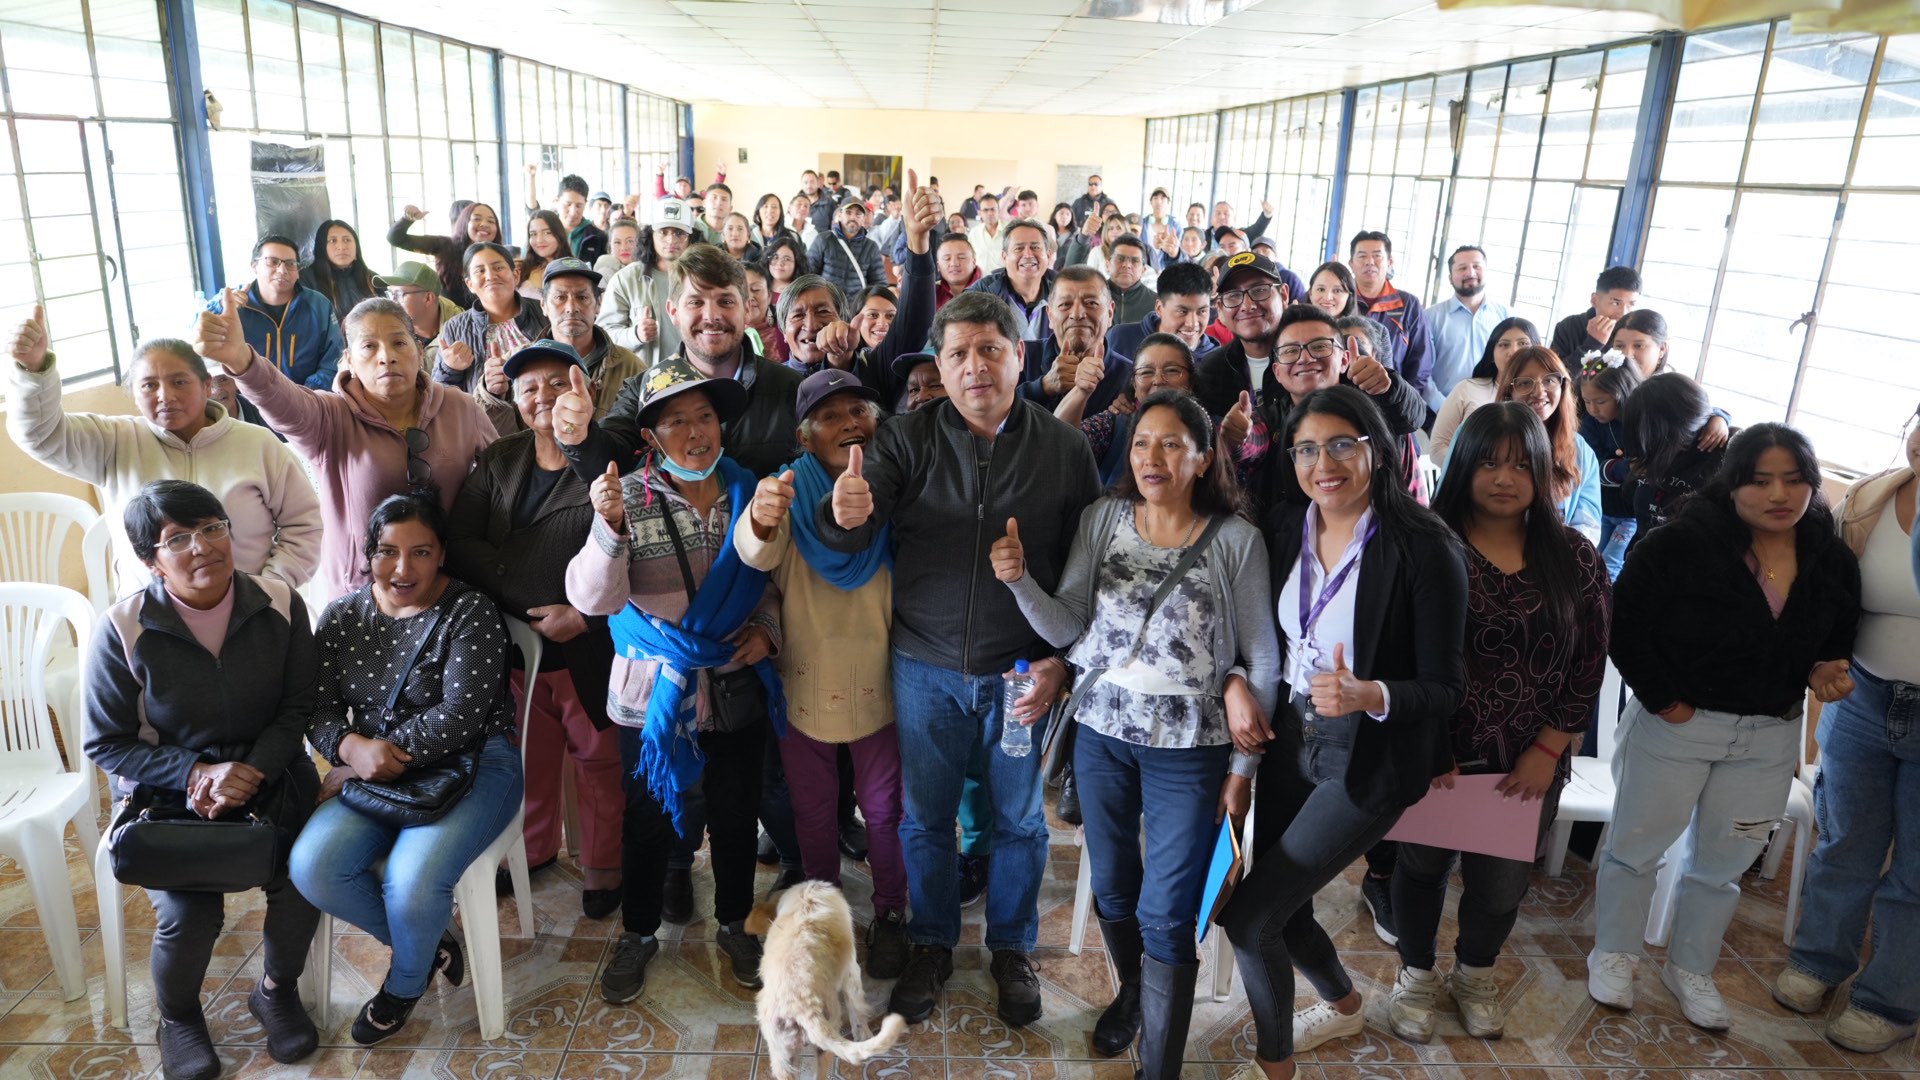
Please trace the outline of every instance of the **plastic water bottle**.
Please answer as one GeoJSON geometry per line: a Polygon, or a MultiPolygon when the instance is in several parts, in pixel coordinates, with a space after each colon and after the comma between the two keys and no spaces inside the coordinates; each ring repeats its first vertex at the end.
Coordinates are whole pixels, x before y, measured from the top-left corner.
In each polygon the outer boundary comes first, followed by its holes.
{"type": "Polygon", "coordinates": [[[1000,749],[1008,757],[1018,758],[1028,756],[1032,750],[1032,732],[1029,726],[1019,723],[1014,717],[1015,703],[1032,689],[1034,683],[1027,660],[1021,659],[1015,662],[1015,675],[1004,680],[1003,715],[1003,731],[1000,749]]]}

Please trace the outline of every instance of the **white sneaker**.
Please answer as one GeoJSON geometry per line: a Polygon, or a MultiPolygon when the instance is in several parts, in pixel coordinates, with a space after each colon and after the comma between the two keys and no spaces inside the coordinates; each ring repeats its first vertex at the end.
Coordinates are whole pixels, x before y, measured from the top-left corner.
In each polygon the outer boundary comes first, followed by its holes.
{"type": "Polygon", "coordinates": [[[1293,1051],[1296,1056],[1332,1040],[1360,1034],[1364,1028],[1364,1008],[1349,1014],[1342,1013],[1332,1003],[1322,1001],[1294,1013],[1292,1024],[1293,1032],[1293,1051]]]}
{"type": "Polygon", "coordinates": [[[1796,1013],[1812,1014],[1820,1011],[1832,987],[1789,964],[1782,970],[1771,990],[1773,999],[1782,1006],[1796,1013]]]}
{"type": "Polygon", "coordinates": [[[1679,968],[1669,961],[1662,966],[1662,981],[1678,1000],[1687,1020],[1702,1029],[1720,1031],[1730,1028],[1730,1014],[1712,976],[1695,973],[1679,968]]]}
{"type": "Polygon", "coordinates": [[[1387,1007],[1390,1029],[1398,1036],[1411,1042],[1423,1044],[1429,1042],[1434,1032],[1436,1015],[1438,1011],[1441,980],[1434,971],[1402,966],[1387,1001],[1387,1007]]]}
{"type": "Polygon", "coordinates": [[[1826,1032],[1828,1040],[1845,1049],[1865,1054],[1881,1053],[1900,1043],[1913,1039],[1916,1027],[1899,1025],[1850,1003],[1848,1008],[1828,1025],[1826,1032]]]}
{"type": "Polygon", "coordinates": [[[1449,976],[1449,988],[1462,1022],[1470,1036],[1495,1040],[1502,1036],[1504,1027],[1504,1011],[1500,998],[1500,990],[1491,967],[1474,967],[1458,964],[1449,976]]]}
{"type": "Polygon", "coordinates": [[[1634,1004],[1633,977],[1641,958],[1638,954],[1602,951],[1596,948],[1587,956],[1588,976],[1587,984],[1590,996],[1599,1003],[1620,1009],[1631,1009],[1634,1004]]]}

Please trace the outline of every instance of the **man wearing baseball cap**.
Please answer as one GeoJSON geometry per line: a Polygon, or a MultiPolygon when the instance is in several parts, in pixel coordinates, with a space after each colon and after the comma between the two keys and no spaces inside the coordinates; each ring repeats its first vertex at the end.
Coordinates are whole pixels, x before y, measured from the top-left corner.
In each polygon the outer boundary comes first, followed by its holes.
{"type": "Polygon", "coordinates": [[[604,233],[610,229],[611,215],[614,204],[612,197],[604,191],[597,191],[591,195],[588,205],[588,216],[593,225],[604,233]]]}
{"type": "Polygon", "coordinates": [[[686,202],[676,199],[665,199],[656,204],[651,225],[651,245],[643,243],[635,259],[615,275],[608,284],[599,321],[615,343],[637,354],[646,368],[677,351],[681,341],[666,308],[672,262],[689,246],[695,229],[694,215],[686,202]]]}
{"type": "Polygon", "coordinates": [[[881,394],[849,372],[827,367],[803,380],[796,395],[801,455],[781,472],[760,480],[744,527],[733,529],[733,545],[745,564],[767,572],[779,588],[785,645],[777,659],[788,699],[790,732],[778,745],[791,797],[804,871],[809,879],[840,883],[838,750],[844,746],[851,758],[859,808],[867,827],[875,916],[868,930],[867,972],[877,979],[899,978],[907,960],[907,877],[898,829],[901,816],[900,753],[889,678],[892,585],[890,532],[862,553],[844,554],[824,545],[810,511],[848,466],[854,452],[872,442],[881,414],[881,394]]]}
{"type": "MultiPolygon", "coordinates": [[[[458,304],[440,295],[441,282],[436,272],[421,262],[407,261],[399,264],[393,272],[380,277],[379,282],[384,289],[386,298],[399,304],[408,314],[415,337],[425,351],[432,349],[442,324],[460,314],[462,310],[458,304]]],[[[424,366],[431,371],[434,357],[429,352],[424,366]]]]}
{"type": "MultiPolygon", "coordinates": [[[[599,287],[602,276],[583,260],[569,257],[548,262],[542,286],[542,304],[554,341],[565,344],[577,354],[592,390],[596,416],[604,416],[613,406],[624,383],[645,369],[638,355],[614,342],[608,333],[595,323],[600,311],[599,287]]],[[[523,427],[523,418],[510,399],[511,373],[505,370],[506,358],[490,358],[483,369],[483,377],[475,382],[473,392],[503,437],[523,427]]]]}

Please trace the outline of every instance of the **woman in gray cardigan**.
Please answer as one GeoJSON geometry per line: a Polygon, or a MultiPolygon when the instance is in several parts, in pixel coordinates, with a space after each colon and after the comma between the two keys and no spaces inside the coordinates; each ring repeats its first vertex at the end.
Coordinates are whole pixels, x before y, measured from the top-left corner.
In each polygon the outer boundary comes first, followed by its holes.
{"type": "Polygon", "coordinates": [[[1057,594],[1049,596],[1025,571],[1016,520],[990,553],[997,576],[1009,585],[1029,622],[1079,669],[1074,757],[1099,924],[1122,987],[1093,1029],[1093,1050],[1106,1057],[1124,1053],[1138,1035],[1145,1080],[1175,1080],[1180,1074],[1197,973],[1195,925],[1217,824],[1225,814],[1245,815],[1257,756],[1235,748],[1258,746],[1276,703],[1280,663],[1264,538],[1241,514],[1243,500],[1204,408],[1188,392],[1158,391],[1142,404],[1132,429],[1129,464],[1110,494],[1084,511],[1057,594]],[[1156,873],[1144,878],[1141,839],[1143,817],[1146,854],[1156,873]]]}

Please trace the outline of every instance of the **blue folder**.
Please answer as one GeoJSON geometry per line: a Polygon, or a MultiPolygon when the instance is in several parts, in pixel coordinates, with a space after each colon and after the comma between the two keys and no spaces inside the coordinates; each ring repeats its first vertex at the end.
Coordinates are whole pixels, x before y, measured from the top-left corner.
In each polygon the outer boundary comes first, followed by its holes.
{"type": "Polygon", "coordinates": [[[1200,940],[1204,942],[1208,932],[1229,899],[1243,872],[1242,858],[1239,843],[1239,829],[1230,817],[1221,825],[1207,873],[1200,908],[1202,914],[1200,940]]]}

